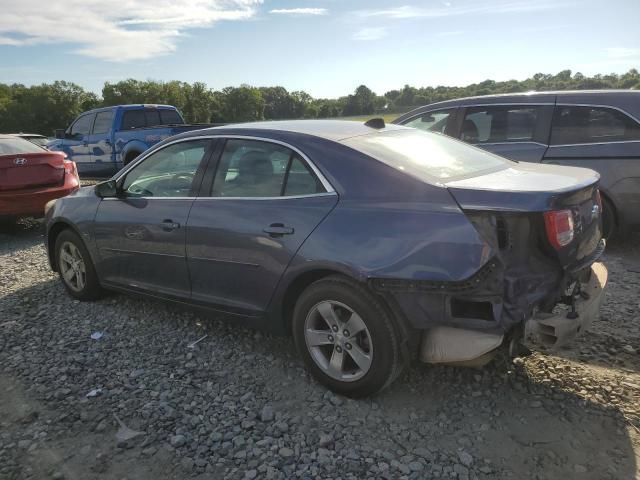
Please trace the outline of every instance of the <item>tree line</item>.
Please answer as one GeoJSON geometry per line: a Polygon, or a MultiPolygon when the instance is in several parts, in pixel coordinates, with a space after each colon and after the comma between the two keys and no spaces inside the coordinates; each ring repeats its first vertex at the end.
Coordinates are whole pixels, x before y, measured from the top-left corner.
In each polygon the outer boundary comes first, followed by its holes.
{"type": "Polygon", "coordinates": [[[438,86],[417,88],[407,85],[400,89],[387,91],[380,96],[364,85],[357,87],[353,94],[335,99],[315,98],[303,91],[288,91],[282,87],[257,87],[246,85],[215,90],[209,88],[202,82],[189,83],[178,81],[161,82],[130,79],[113,83],[105,82],[100,97],[76,84],[64,81],[31,86],[19,84],[0,84],[0,132],[30,132],[51,135],[54,129],[66,127],[79,113],[97,107],[132,103],[167,104],[176,105],[189,123],[226,123],[261,120],[311,118],[327,118],[369,115],[380,113],[399,114],[421,105],[461,97],[513,92],[577,89],[640,89],[640,74],[636,68],[622,74],[596,75],[589,77],[566,69],[555,75],[538,73],[525,80],[494,81],[489,80],[461,87],[438,86]]]}

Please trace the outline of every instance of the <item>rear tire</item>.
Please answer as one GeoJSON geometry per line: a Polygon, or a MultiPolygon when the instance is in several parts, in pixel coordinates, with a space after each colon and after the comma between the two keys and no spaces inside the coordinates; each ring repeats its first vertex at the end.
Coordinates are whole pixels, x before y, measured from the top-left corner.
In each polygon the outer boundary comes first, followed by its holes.
{"type": "Polygon", "coordinates": [[[57,236],[55,244],[55,260],[57,269],[62,283],[69,294],[76,299],[83,301],[88,301],[95,300],[103,296],[104,291],[100,285],[97,274],[88,251],[80,237],[74,232],[70,230],[64,230],[57,236]]]}
{"type": "Polygon", "coordinates": [[[379,298],[364,287],[342,276],[330,276],[311,284],[300,296],[295,307],[293,317],[293,333],[296,346],[307,368],[318,381],[337,393],[352,397],[362,397],[377,393],[392,383],[403,370],[399,330],[379,298]]]}
{"type": "Polygon", "coordinates": [[[610,240],[615,237],[618,229],[615,212],[613,205],[608,199],[602,197],[602,204],[603,210],[602,214],[603,236],[606,239],[610,240]]]}

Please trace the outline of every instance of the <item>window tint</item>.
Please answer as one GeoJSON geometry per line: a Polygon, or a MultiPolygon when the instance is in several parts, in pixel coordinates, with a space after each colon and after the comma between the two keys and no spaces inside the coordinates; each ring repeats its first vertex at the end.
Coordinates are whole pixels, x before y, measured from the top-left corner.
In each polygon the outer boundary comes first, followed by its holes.
{"type": "Polygon", "coordinates": [[[510,167],[511,162],[503,158],[469,146],[445,136],[407,129],[352,137],[342,141],[346,145],[362,152],[392,167],[430,183],[443,179],[448,179],[452,177],[467,176],[487,171],[510,167]]]}
{"type": "Polygon", "coordinates": [[[497,106],[495,107],[481,107],[467,108],[462,126],[460,138],[464,141],[470,143],[495,143],[525,141],[533,140],[539,108],[516,106],[511,107],[497,106]]]}
{"type": "Polygon", "coordinates": [[[26,153],[42,153],[45,151],[37,145],[27,140],[20,138],[17,137],[13,138],[0,138],[0,155],[8,155],[26,153]]]}
{"type": "Polygon", "coordinates": [[[454,109],[444,110],[425,113],[402,124],[406,126],[422,130],[441,133],[445,133],[446,126],[450,117],[455,110],[454,109]]]}
{"type": "Polygon", "coordinates": [[[104,134],[110,132],[113,116],[113,111],[112,110],[108,111],[102,112],[97,113],[96,118],[93,129],[93,134],[104,134]]]}
{"type": "Polygon", "coordinates": [[[273,143],[249,140],[231,139],[226,142],[225,148],[221,157],[212,189],[212,196],[237,197],[277,197],[283,195],[302,195],[320,193],[324,191],[323,187],[298,154],[283,146],[273,143]]]}
{"type": "Polygon", "coordinates": [[[145,159],[126,175],[122,188],[128,196],[158,197],[180,197],[189,196],[195,175],[203,159],[207,148],[209,144],[209,140],[196,140],[182,142],[168,146],[154,153],[145,159]]]}
{"type": "Polygon", "coordinates": [[[147,127],[156,126],[161,124],[160,115],[158,110],[154,109],[146,109],[144,110],[145,116],[145,122],[147,127]]]}
{"type": "Polygon", "coordinates": [[[122,130],[126,130],[136,128],[142,128],[146,126],[145,114],[143,110],[130,110],[124,112],[122,122],[122,130]]]}
{"type": "Polygon", "coordinates": [[[640,140],[640,125],[622,112],[610,108],[582,106],[560,106],[555,109],[552,125],[551,138],[551,145],[590,143],[597,143],[613,141],[640,140]]]}
{"type": "Polygon", "coordinates": [[[184,124],[183,120],[177,111],[168,109],[160,109],[159,111],[162,124],[166,125],[171,124],[184,124]]]}
{"type": "Polygon", "coordinates": [[[88,135],[95,115],[91,114],[92,115],[85,115],[80,117],[71,127],[70,135],[73,137],[77,137],[80,138],[85,135],[88,135]]]}

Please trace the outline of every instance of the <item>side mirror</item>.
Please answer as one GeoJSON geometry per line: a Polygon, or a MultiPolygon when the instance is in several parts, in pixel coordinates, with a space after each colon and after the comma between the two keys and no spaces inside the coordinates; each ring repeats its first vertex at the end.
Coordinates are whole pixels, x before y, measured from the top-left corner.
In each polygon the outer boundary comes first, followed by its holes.
{"type": "Polygon", "coordinates": [[[65,129],[56,129],[54,130],[55,138],[58,139],[64,139],[65,137],[65,129]]]}
{"type": "Polygon", "coordinates": [[[98,197],[103,198],[110,198],[117,197],[119,193],[118,190],[117,184],[115,180],[109,180],[96,184],[95,188],[95,192],[98,197]]]}

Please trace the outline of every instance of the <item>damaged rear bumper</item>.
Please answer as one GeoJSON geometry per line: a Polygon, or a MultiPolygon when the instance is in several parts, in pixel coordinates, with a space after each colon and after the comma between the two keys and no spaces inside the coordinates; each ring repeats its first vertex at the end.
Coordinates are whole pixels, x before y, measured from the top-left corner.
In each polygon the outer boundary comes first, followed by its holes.
{"type": "Polygon", "coordinates": [[[539,341],[547,346],[558,347],[566,344],[587,328],[595,319],[599,317],[600,309],[603,300],[608,278],[608,272],[604,264],[598,262],[592,264],[588,282],[582,288],[583,295],[579,296],[575,303],[575,315],[571,315],[569,310],[563,310],[557,313],[549,313],[537,312],[525,325],[525,334],[532,335],[539,341]]]}

